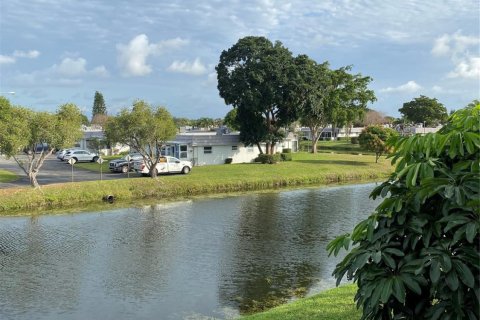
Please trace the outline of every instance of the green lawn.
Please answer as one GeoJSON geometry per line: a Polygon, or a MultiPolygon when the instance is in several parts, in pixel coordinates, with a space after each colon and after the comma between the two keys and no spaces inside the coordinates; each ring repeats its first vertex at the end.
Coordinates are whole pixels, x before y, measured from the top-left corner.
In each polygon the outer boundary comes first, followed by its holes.
{"type": "Polygon", "coordinates": [[[279,306],[265,312],[242,317],[241,320],[305,320],[309,319],[322,320],[357,320],[361,318],[361,311],[357,310],[353,299],[356,292],[356,285],[346,285],[319,294],[308,298],[302,299],[286,304],[279,306]]]}
{"type": "MultiPolygon", "coordinates": [[[[329,140],[327,141],[318,141],[317,146],[317,152],[326,152],[349,153],[354,153],[371,154],[373,153],[361,148],[359,144],[353,144],[348,140],[329,140]]],[[[311,141],[300,141],[300,149],[303,151],[311,150],[311,141]]]]}
{"type": "MultiPolygon", "coordinates": [[[[294,161],[282,162],[273,165],[254,163],[243,164],[215,165],[194,167],[191,173],[187,175],[180,174],[161,176],[157,179],[145,178],[128,178],[125,174],[123,179],[67,183],[43,186],[40,191],[28,187],[9,189],[0,189],[0,214],[16,214],[20,211],[30,214],[35,210],[75,208],[85,208],[90,205],[97,205],[102,204],[102,198],[106,195],[114,195],[118,201],[129,201],[145,199],[159,199],[163,201],[194,196],[294,187],[356,181],[383,180],[393,171],[389,161],[383,158],[376,164],[374,156],[368,155],[335,154],[325,153],[315,154],[305,153],[296,153],[292,155],[294,161]]],[[[99,170],[99,165],[95,163],[85,163],[84,166],[99,170]]]]}
{"type": "Polygon", "coordinates": [[[0,170],[0,183],[6,183],[14,181],[18,179],[18,176],[14,173],[1,169],[0,170]]]}

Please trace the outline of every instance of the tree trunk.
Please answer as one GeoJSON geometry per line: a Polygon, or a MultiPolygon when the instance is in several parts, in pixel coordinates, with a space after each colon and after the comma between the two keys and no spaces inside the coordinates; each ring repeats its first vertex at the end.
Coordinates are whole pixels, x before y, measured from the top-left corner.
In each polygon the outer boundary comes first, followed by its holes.
{"type": "Polygon", "coordinates": [[[270,145],[270,154],[273,155],[274,154],[275,146],[276,144],[272,142],[270,145]]]}
{"type": "Polygon", "coordinates": [[[257,142],[256,144],[260,154],[263,154],[264,153],[261,147],[260,143],[257,142]]]}
{"type": "Polygon", "coordinates": [[[29,172],[28,177],[30,181],[31,186],[35,188],[40,188],[40,186],[36,178],[38,171],[31,171],[33,172],[29,172]]]}

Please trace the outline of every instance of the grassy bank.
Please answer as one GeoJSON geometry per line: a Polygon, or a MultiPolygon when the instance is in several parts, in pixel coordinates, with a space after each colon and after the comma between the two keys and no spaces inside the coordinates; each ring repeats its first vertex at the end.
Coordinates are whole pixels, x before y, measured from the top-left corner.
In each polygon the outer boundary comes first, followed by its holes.
{"type": "Polygon", "coordinates": [[[304,186],[353,181],[364,181],[376,179],[384,179],[392,170],[390,162],[386,160],[376,163],[374,157],[369,155],[319,154],[298,153],[294,155],[294,161],[284,162],[272,165],[252,164],[234,164],[197,167],[188,175],[172,175],[162,176],[157,179],[143,178],[100,181],[78,182],[43,186],[39,191],[31,188],[4,189],[0,190],[0,215],[17,214],[22,211],[83,207],[102,203],[102,198],[106,195],[113,195],[117,201],[129,201],[143,199],[170,199],[211,194],[271,189],[286,187],[304,186]]]}
{"type": "Polygon", "coordinates": [[[308,298],[298,300],[289,304],[285,304],[264,312],[247,316],[241,318],[241,320],[305,320],[310,319],[323,320],[358,320],[361,316],[361,311],[357,310],[353,299],[356,291],[356,285],[348,285],[330,290],[308,298]]]}
{"type": "MultiPolygon", "coordinates": [[[[348,140],[328,140],[324,141],[318,141],[317,148],[318,152],[333,152],[337,153],[358,154],[373,154],[373,153],[362,148],[361,148],[359,144],[353,144],[348,140]]],[[[311,141],[301,141],[300,146],[301,150],[306,151],[311,151],[311,141]]]]}
{"type": "Polygon", "coordinates": [[[18,179],[18,176],[14,173],[1,169],[0,170],[0,183],[6,183],[14,181],[18,179]]]}

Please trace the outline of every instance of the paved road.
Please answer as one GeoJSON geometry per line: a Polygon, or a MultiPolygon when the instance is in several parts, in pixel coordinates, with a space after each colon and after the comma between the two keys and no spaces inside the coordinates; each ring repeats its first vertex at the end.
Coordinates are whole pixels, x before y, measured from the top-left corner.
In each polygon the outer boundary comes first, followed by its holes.
{"type": "MultiPolygon", "coordinates": [[[[57,183],[72,182],[72,167],[67,163],[56,159],[54,154],[46,159],[37,176],[37,179],[40,185],[45,185],[57,183]]],[[[4,156],[0,156],[0,169],[2,169],[14,172],[19,175],[19,179],[10,183],[0,183],[0,188],[8,188],[31,185],[26,175],[13,159],[7,160],[4,156]]],[[[80,168],[74,166],[73,175],[73,181],[85,181],[100,180],[100,173],[94,172],[80,168]]],[[[103,172],[102,179],[107,180],[122,178],[126,178],[127,174],[117,173],[112,173],[108,172],[103,172]]],[[[130,177],[135,178],[139,176],[135,173],[130,172],[130,177]]]]}

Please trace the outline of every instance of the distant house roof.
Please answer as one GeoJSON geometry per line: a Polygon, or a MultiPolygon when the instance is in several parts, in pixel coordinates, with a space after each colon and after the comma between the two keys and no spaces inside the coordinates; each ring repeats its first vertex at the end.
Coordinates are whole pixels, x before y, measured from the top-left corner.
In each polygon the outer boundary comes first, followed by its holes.
{"type": "Polygon", "coordinates": [[[218,135],[214,133],[212,134],[178,134],[175,138],[171,143],[186,144],[190,144],[194,146],[209,146],[218,145],[216,146],[225,145],[237,145],[240,143],[239,134],[232,134],[218,135]]]}

